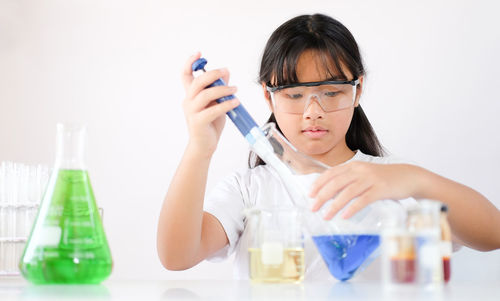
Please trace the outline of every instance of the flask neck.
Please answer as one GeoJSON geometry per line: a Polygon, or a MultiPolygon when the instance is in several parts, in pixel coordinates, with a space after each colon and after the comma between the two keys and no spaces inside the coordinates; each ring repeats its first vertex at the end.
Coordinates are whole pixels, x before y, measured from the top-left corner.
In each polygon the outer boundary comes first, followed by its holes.
{"type": "Polygon", "coordinates": [[[84,170],[86,167],[84,158],[86,133],[86,127],[83,125],[58,123],[57,126],[56,158],[55,165],[56,168],[67,169],[75,169],[84,170]]]}

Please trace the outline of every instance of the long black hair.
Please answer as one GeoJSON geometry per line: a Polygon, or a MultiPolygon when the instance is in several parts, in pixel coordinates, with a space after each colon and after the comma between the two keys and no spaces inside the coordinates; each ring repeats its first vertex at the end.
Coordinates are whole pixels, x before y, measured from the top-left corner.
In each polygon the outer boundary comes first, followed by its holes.
{"type": "MultiPolygon", "coordinates": [[[[343,68],[348,69],[355,79],[366,74],[357,43],[348,29],[338,21],[328,16],[320,14],[313,15],[303,15],[290,19],[275,30],[267,42],[262,58],[259,75],[259,82],[278,86],[298,82],[296,68],[298,60],[302,53],[307,50],[313,50],[317,52],[324,64],[325,68],[332,68],[327,70],[331,77],[342,77],[347,80],[343,68]]],[[[359,104],[354,110],[353,118],[346,134],[346,144],[352,150],[359,150],[364,153],[375,156],[383,156],[384,150],[362,108],[359,104]]],[[[265,163],[251,151],[249,158],[249,167],[252,168],[265,163]]],[[[268,121],[276,123],[276,128],[281,132],[274,115],[272,113],[268,121]]]]}

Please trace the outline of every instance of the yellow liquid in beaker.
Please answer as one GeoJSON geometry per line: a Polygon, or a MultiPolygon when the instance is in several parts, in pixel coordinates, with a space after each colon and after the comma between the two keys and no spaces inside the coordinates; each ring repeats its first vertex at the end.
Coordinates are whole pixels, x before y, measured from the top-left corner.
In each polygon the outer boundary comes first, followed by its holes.
{"type": "Polygon", "coordinates": [[[264,264],[262,260],[262,252],[260,248],[249,248],[250,264],[250,279],[257,282],[299,282],[303,280],[305,267],[304,262],[304,248],[287,248],[283,249],[283,259],[281,264],[264,264]]]}

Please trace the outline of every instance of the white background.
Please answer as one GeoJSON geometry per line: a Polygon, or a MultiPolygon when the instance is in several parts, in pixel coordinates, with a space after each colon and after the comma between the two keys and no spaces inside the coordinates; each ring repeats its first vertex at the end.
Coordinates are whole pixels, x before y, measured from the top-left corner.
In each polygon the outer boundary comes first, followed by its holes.
{"type": "MultiPolygon", "coordinates": [[[[383,145],[391,152],[415,161],[424,167],[478,190],[499,207],[500,138],[497,131],[500,127],[499,69],[500,65],[500,6],[493,1],[354,1],[235,1],[206,1],[0,0],[0,159],[33,164],[38,163],[53,164],[55,149],[55,126],[58,121],[85,122],[89,131],[87,162],[95,194],[100,206],[104,208],[104,222],[114,261],[113,278],[172,279],[223,279],[232,277],[230,261],[215,264],[204,262],[185,272],[171,272],[163,269],[156,255],[156,225],[162,201],[187,141],[187,133],[181,105],[184,95],[179,76],[183,63],[190,54],[200,50],[209,62],[207,68],[229,67],[232,83],[239,87],[238,96],[260,125],[269,115],[256,79],[263,49],[272,31],[283,22],[299,14],[321,12],[335,17],[348,27],[358,41],[367,68],[367,77],[362,104],[383,145]]],[[[208,189],[234,169],[245,167],[248,151],[244,139],[228,121],[210,168],[208,189]]],[[[500,279],[500,251],[483,253],[464,248],[452,258],[452,279],[500,279]]]]}

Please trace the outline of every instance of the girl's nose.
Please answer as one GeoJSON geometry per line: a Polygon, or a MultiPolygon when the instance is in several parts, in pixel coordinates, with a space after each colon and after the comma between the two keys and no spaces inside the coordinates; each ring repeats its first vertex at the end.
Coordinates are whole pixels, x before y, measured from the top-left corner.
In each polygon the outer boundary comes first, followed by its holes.
{"type": "Polygon", "coordinates": [[[325,113],[325,112],[322,107],[317,96],[311,96],[306,104],[304,111],[303,117],[306,119],[314,119],[323,118],[325,113]]]}

